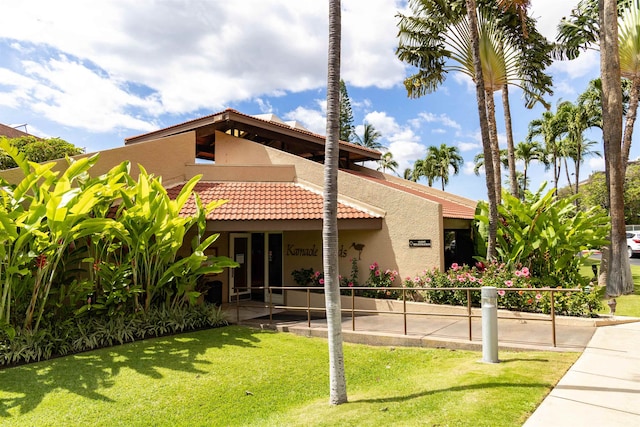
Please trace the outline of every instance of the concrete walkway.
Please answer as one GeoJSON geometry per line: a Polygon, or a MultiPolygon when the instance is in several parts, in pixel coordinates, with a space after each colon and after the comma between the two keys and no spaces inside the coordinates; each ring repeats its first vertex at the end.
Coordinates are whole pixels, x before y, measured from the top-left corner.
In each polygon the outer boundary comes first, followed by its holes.
{"type": "Polygon", "coordinates": [[[640,322],[598,328],[581,356],[546,398],[524,425],[525,427],[574,426],[640,426],[640,322]]]}
{"type": "MultiPolygon", "coordinates": [[[[524,427],[585,426],[640,426],[640,319],[618,317],[595,320],[557,317],[556,346],[552,345],[552,331],[550,322],[517,319],[500,319],[498,323],[499,350],[530,350],[583,352],[580,357],[526,422],[524,427]]],[[[435,347],[477,350],[482,351],[481,319],[472,319],[472,340],[468,339],[468,321],[457,317],[435,316],[410,316],[405,336],[402,315],[366,315],[355,317],[355,325],[350,317],[343,318],[343,341],[375,345],[435,347]]],[[[241,309],[240,323],[309,336],[326,337],[327,332],[325,319],[302,320],[307,313],[273,312],[274,323],[269,323],[269,310],[258,307],[241,309]]],[[[237,311],[228,309],[229,317],[233,323],[237,311]]]]}

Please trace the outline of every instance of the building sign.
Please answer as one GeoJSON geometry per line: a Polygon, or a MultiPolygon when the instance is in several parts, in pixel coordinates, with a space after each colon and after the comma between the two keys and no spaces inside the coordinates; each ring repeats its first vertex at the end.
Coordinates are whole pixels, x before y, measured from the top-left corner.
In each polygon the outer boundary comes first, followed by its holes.
{"type": "Polygon", "coordinates": [[[412,247],[431,247],[431,239],[410,239],[409,242],[409,246],[412,247]]]}
{"type": "MultiPolygon", "coordinates": [[[[320,248],[314,244],[309,247],[299,247],[294,244],[287,244],[286,256],[301,257],[316,257],[320,255],[320,248]]],[[[343,244],[339,247],[339,257],[343,258],[347,257],[347,250],[343,244]]]]}

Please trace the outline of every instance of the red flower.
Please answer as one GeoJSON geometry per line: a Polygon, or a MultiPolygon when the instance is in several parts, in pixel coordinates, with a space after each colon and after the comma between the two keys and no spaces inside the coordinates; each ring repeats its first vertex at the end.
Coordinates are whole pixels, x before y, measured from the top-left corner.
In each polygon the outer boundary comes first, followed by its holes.
{"type": "Polygon", "coordinates": [[[46,255],[41,254],[36,257],[36,264],[39,269],[41,269],[45,267],[47,263],[47,260],[46,255]]]}

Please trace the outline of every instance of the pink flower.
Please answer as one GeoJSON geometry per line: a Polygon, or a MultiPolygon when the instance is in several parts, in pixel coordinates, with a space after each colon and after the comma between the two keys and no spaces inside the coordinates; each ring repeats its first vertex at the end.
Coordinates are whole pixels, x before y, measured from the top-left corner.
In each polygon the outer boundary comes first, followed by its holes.
{"type": "Polygon", "coordinates": [[[408,281],[412,279],[410,278],[412,277],[408,276],[404,279],[408,281]]]}
{"type": "Polygon", "coordinates": [[[320,285],[324,285],[324,279],[319,279],[319,283],[320,285]]]}
{"type": "Polygon", "coordinates": [[[380,271],[378,270],[375,271],[375,276],[378,277],[380,276],[380,271]]]}
{"type": "Polygon", "coordinates": [[[483,283],[483,279],[481,278],[479,278],[478,281],[479,284],[482,284],[483,283]]]}
{"type": "Polygon", "coordinates": [[[354,285],[354,283],[353,282],[349,282],[348,285],[349,287],[353,287],[354,285]]]}
{"type": "Polygon", "coordinates": [[[497,292],[499,296],[503,296],[505,295],[505,291],[503,290],[498,290],[498,292],[497,292]]]}
{"type": "Polygon", "coordinates": [[[530,273],[529,269],[527,267],[523,267],[521,270],[522,275],[525,277],[529,277],[530,273]]]}
{"type": "Polygon", "coordinates": [[[451,265],[451,269],[455,271],[457,271],[459,267],[460,266],[456,263],[454,263],[451,265]]]}
{"type": "Polygon", "coordinates": [[[375,270],[376,268],[376,264],[374,263],[375,264],[371,264],[369,268],[371,269],[369,270],[375,270]]]}
{"type": "Polygon", "coordinates": [[[537,299],[535,300],[540,300],[542,297],[543,296],[539,293],[537,293],[535,297],[537,299]]]}
{"type": "Polygon", "coordinates": [[[418,283],[420,282],[420,278],[417,276],[413,279],[414,283],[418,283]]]}
{"type": "Polygon", "coordinates": [[[476,282],[477,279],[473,276],[472,277],[470,274],[469,279],[471,282],[476,282]]]}
{"type": "Polygon", "coordinates": [[[321,272],[320,274],[320,271],[316,271],[314,275],[316,278],[320,276],[321,272]]]}
{"type": "Polygon", "coordinates": [[[503,283],[508,287],[512,287],[513,285],[513,281],[511,280],[507,280],[503,283]]]}
{"type": "Polygon", "coordinates": [[[520,270],[517,270],[516,269],[515,274],[517,277],[521,277],[523,274],[520,270]]]}
{"type": "Polygon", "coordinates": [[[457,279],[460,282],[464,282],[466,280],[465,276],[461,275],[459,275],[458,274],[457,279]]]}
{"type": "Polygon", "coordinates": [[[431,283],[432,280],[431,277],[427,277],[426,280],[427,283],[431,283]]]}

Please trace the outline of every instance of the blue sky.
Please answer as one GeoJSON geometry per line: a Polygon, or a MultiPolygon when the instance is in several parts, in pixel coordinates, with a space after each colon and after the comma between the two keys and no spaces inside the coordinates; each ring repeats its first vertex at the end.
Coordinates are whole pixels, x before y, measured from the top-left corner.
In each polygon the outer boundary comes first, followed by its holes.
{"type": "MultiPolygon", "coordinates": [[[[26,124],[29,132],[43,137],[61,137],[91,152],[123,145],[125,138],[230,108],[249,114],[273,113],[286,120],[297,120],[316,133],[325,134],[325,102],[327,34],[327,2],[293,0],[183,1],[142,1],[112,0],[108,2],[25,0],[18,2],[3,1],[0,17],[0,123],[14,126],[26,124]]],[[[401,82],[411,71],[394,56],[397,43],[396,15],[405,5],[405,1],[383,0],[342,0],[342,77],[346,82],[359,134],[365,120],[383,134],[382,140],[400,164],[399,173],[425,155],[427,146],[445,144],[457,146],[466,162],[459,175],[452,176],[445,190],[474,199],[486,199],[485,180],[473,174],[473,157],[481,151],[475,92],[470,79],[452,73],[438,91],[418,99],[409,99],[401,82]]],[[[548,100],[554,105],[560,100],[573,101],[599,73],[598,52],[588,52],[575,61],[555,63],[550,69],[556,94],[548,100]]],[[[567,15],[578,0],[532,0],[531,16],[537,18],[540,31],[552,40],[560,17],[567,15]]],[[[515,142],[525,139],[529,121],[541,116],[544,108],[524,109],[520,90],[510,91],[515,142]]],[[[536,188],[543,180],[552,181],[548,171],[533,165],[530,184],[536,188]]],[[[602,159],[586,159],[580,176],[585,179],[591,171],[604,169],[602,159]]],[[[499,92],[496,96],[498,125],[501,143],[505,142],[499,92]]],[[[601,145],[601,133],[594,131],[587,136],[601,145]]],[[[640,150],[632,145],[631,159],[637,158],[640,150]]]]}

